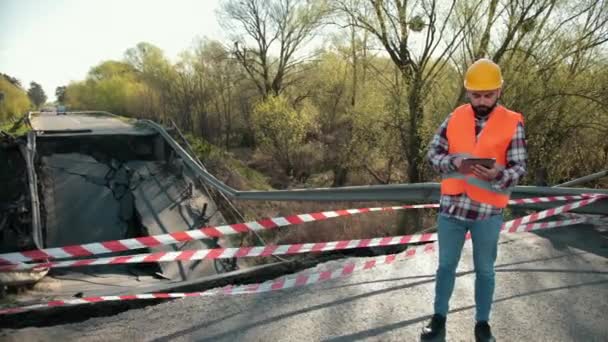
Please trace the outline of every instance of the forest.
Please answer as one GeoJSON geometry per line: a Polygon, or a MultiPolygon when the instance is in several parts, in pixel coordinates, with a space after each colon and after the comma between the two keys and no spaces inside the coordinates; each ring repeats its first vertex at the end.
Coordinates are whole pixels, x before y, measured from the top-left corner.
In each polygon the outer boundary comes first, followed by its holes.
{"type": "MultiPolygon", "coordinates": [[[[608,3],[601,0],[564,1],[560,0],[419,0],[415,1],[399,0],[223,0],[216,15],[231,39],[222,42],[211,37],[199,38],[173,62],[165,56],[162,47],[143,42],[126,49],[122,60],[107,60],[91,67],[85,79],[56,88],[57,103],[73,110],[102,110],[129,117],[152,119],[167,124],[174,122],[210,159],[236,156],[267,177],[273,188],[426,182],[438,180],[425,160],[426,148],[438,126],[455,107],[467,101],[463,84],[463,73],[472,62],[485,56],[500,64],[505,82],[500,103],[524,115],[529,157],[528,174],[522,184],[553,185],[608,168],[608,52],[608,3]]],[[[0,76],[0,120],[7,120],[45,104],[32,83],[28,92],[7,74],[0,76]]],[[[599,181],[587,186],[606,187],[599,181]]]]}

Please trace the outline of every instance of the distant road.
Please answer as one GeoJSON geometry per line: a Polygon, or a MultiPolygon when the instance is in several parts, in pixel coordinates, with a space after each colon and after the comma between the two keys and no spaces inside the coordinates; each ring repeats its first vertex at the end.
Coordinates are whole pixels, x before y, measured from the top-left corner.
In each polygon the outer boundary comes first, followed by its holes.
{"type": "Polygon", "coordinates": [[[58,115],[53,112],[43,112],[32,116],[31,120],[31,124],[34,130],[57,131],[69,131],[88,130],[100,134],[154,134],[151,130],[140,127],[136,127],[115,117],[104,115],[80,114],[58,115]]]}

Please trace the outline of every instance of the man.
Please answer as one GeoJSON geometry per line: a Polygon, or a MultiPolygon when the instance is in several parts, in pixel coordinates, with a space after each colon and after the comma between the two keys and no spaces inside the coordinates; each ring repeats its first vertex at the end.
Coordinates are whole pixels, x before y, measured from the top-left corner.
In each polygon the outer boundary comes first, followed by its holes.
{"type": "Polygon", "coordinates": [[[455,279],[455,273],[460,257],[466,233],[470,231],[472,239],[475,271],[475,286],[476,322],[474,332],[477,341],[495,341],[490,329],[489,320],[494,291],[494,264],[497,254],[497,245],[500,229],[503,223],[502,210],[508,203],[510,191],[525,174],[527,157],[525,136],[522,115],[497,104],[503,83],[500,67],[488,59],[480,59],[471,65],[465,75],[464,85],[470,103],[457,108],[447,117],[433,138],[427,157],[433,168],[442,175],[440,206],[438,220],[439,264],[436,275],[434,314],[431,320],[423,329],[421,337],[424,341],[445,334],[445,323],[455,279]],[[497,161],[491,169],[477,164],[466,175],[461,165],[465,157],[484,158],[493,158],[497,161]]]}

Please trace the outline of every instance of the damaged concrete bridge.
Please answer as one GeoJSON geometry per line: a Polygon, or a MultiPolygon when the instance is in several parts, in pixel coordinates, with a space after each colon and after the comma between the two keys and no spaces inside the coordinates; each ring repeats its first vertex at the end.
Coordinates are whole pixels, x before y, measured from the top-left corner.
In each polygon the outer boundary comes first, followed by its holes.
{"type": "MultiPolygon", "coordinates": [[[[6,163],[15,166],[5,170],[5,183],[10,191],[3,195],[0,248],[1,252],[46,248],[161,234],[225,223],[224,217],[192,169],[184,165],[183,160],[156,130],[140,122],[132,122],[105,113],[86,112],[66,115],[51,113],[30,113],[29,120],[32,130],[22,141],[5,141],[6,163]]],[[[156,283],[160,279],[174,281],[191,280],[232,270],[228,263],[200,261],[160,263],[154,265],[112,266],[54,273],[55,284],[48,284],[54,288],[61,288],[60,293],[89,292],[102,289],[104,285],[96,286],[90,283],[119,284],[124,287],[156,283]],[[95,283],[91,278],[91,273],[95,274],[95,283]]],[[[171,246],[160,246],[149,251],[174,251],[182,249],[202,249],[219,247],[219,239],[204,239],[171,246]]],[[[2,280],[7,286],[36,281],[45,273],[33,274],[0,274],[2,280]]]]}

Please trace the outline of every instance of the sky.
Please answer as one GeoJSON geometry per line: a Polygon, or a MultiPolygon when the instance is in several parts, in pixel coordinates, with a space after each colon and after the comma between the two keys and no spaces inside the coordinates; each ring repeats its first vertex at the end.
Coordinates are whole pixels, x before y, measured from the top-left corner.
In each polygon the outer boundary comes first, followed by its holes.
{"type": "Polygon", "coordinates": [[[66,85],[71,81],[83,80],[90,68],[105,60],[121,60],[127,49],[143,41],[151,43],[162,49],[170,60],[174,61],[179,53],[190,48],[197,37],[205,37],[222,41],[226,38],[216,18],[217,0],[83,0],[0,0],[0,72],[18,78],[26,90],[32,80],[41,84],[50,101],[55,101],[55,87],[66,85]]]}

